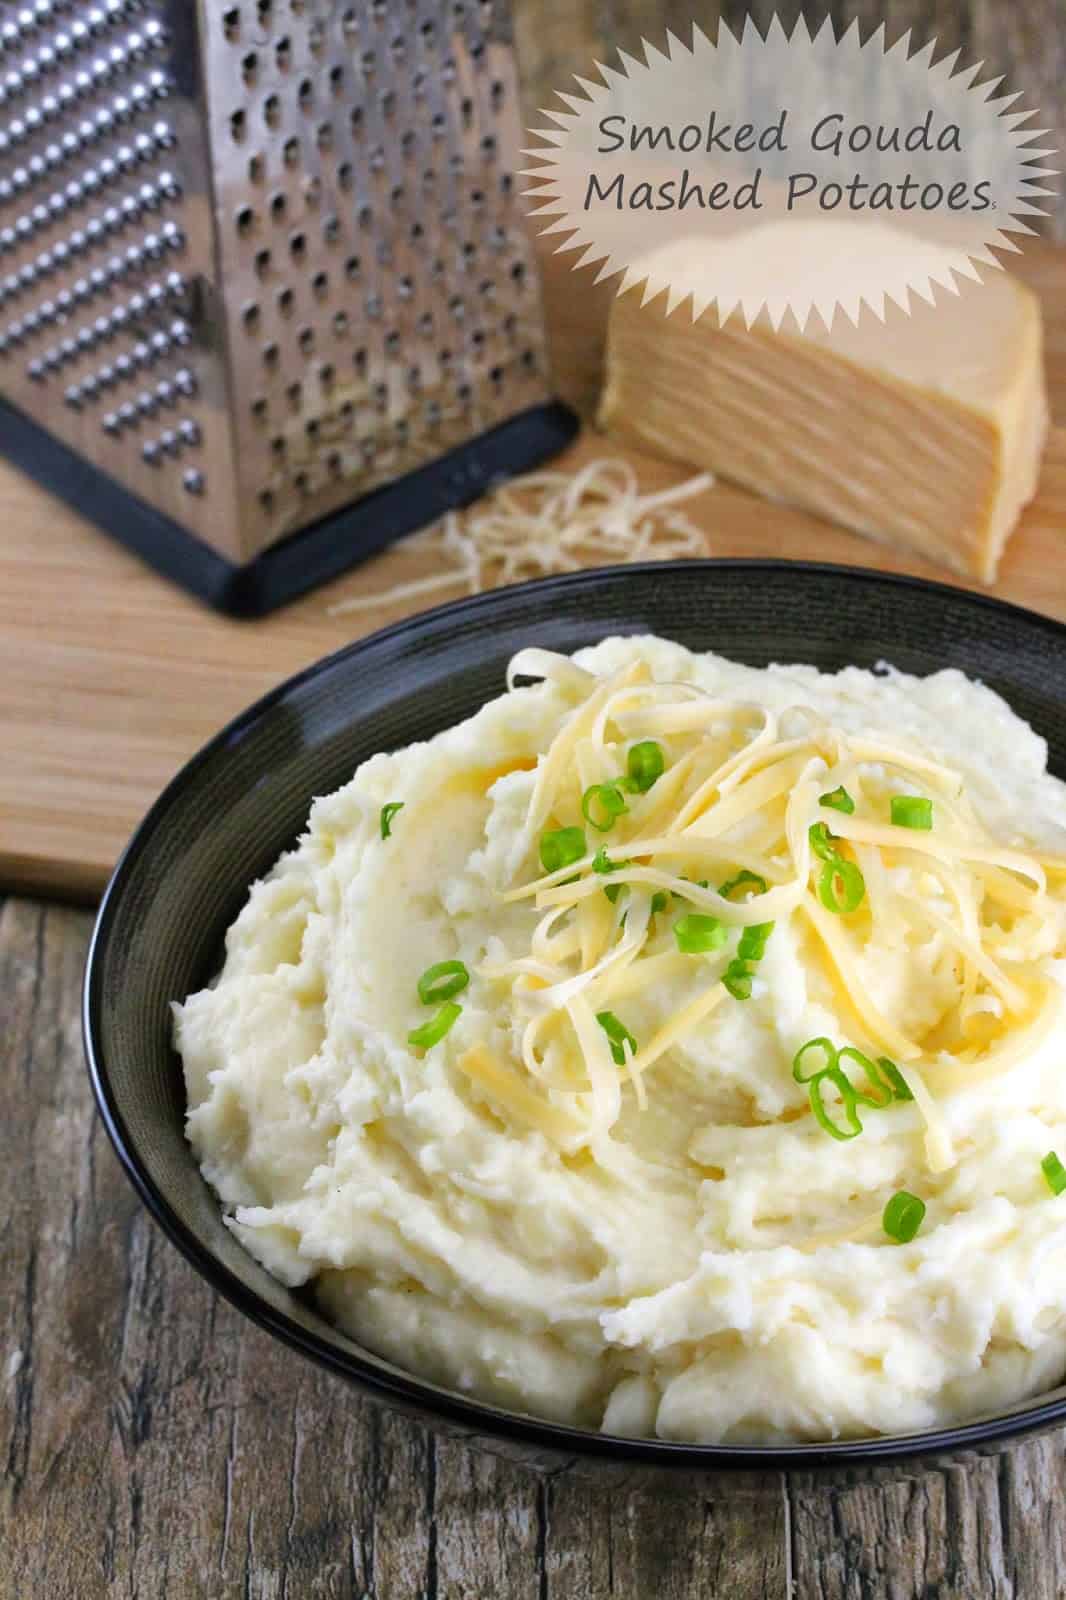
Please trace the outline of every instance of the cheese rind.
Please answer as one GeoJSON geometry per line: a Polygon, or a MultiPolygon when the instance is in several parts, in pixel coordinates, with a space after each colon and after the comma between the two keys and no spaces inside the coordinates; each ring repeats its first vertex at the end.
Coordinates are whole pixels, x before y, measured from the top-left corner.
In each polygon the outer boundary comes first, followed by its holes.
{"type": "Polygon", "coordinates": [[[1035,491],[1048,422],[1039,303],[1025,285],[998,269],[980,283],[966,281],[956,295],[940,290],[933,305],[914,297],[910,313],[891,305],[883,323],[865,311],[857,327],[839,313],[829,331],[814,318],[802,333],[792,321],[775,332],[764,318],[748,329],[738,317],[721,324],[712,309],[692,323],[684,306],[667,317],[664,296],[642,307],[639,290],[622,295],[612,304],[601,421],[617,438],[716,473],[771,499],[803,507],[873,538],[904,545],[967,576],[993,581],[1008,534],[1035,491]]]}

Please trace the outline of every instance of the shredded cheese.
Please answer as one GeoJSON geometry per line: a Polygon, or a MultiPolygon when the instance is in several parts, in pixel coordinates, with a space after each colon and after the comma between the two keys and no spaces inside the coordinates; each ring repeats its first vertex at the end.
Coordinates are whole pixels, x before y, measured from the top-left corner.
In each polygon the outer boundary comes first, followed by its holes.
{"type": "Polygon", "coordinates": [[[713,487],[713,477],[705,472],[658,492],[641,494],[633,467],[619,458],[600,458],[573,473],[549,472],[526,475],[496,489],[465,513],[448,512],[443,521],[406,541],[406,549],[431,557],[434,575],[392,585],[388,589],[350,595],[328,608],[333,616],[401,606],[451,591],[473,593],[526,579],[598,565],[707,556],[708,536],[677,507],[713,487]]]}
{"type": "MultiPolygon", "coordinates": [[[[894,1061],[910,1089],[931,1171],[945,1172],[956,1159],[943,1097],[1004,1074],[1047,1036],[1058,1005],[1057,992],[1034,978],[1034,961],[1063,943],[1063,906],[1049,895],[1042,860],[987,837],[953,769],[873,735],[849,735],[802,706],[778,718],[751,705],[718,701],[690,684],[651,681],[639,660],[603,680],[541,650],[523,652],[508,681],[540,675],[567,701],[557,733],[538,763],[527,806],[518,882],[499,891],[506,903],[531,902],[540,912],[527,954],[482,969],[511,988],[514,1004],[525,1017],[521,1046],[525,1095],[515,1099],[513,1082],[479,1059],[483,1082],[529,1125],[538,1125],[529,1100],[544,1103],[569,1138],[578,1124],[597,1160],[630,1092],[638,1111],[648,1103],[650,1072],[737,995],[725,982],[732,946],[710,949],[704,961],[675,947],[665,917],[652,914],[653,894],[679,898],[685,910],[711,914],[733,931],[801,916],[812,934],[796,946],[835,996],[853,1044],[894,1061]],[[625,789],[626,806],[603,835],[588,836],[582,858],[548,874],[527,874],[546,827],[582,828],[581,796],[591,783],[623,782],[629,746],[644,739],[659,743],[663,770],[644,794],[625,789]],[[938,986],[953,985],[954,1001],[934,1005],[924,1026],[901,1027],[870,994],[866,945],[936,964],[938,986]],[[604,1031],[633,1002],[663,994],[665,986],[703,976],[706,981],[630,1050],[604,1031]],[[860,901],[839,915],[821,900],[824,863],[810,843],[813,823],[825,824],[834,851],[862,873],[860,901]],[[927,832],[884,823],[901,774],[908,787],[932,790],[936,824],[927,832]],[[851,814],[821,807],[822,793],[844,786],[856,806],[851,814]],[[746,868],[758,892],[721,894],[718,887],[746,868]],[[544,1096],[562,1094],[567,1111],[544,1096]]],[[[669,916],[671,898],[655,908],[669,916]]]]}

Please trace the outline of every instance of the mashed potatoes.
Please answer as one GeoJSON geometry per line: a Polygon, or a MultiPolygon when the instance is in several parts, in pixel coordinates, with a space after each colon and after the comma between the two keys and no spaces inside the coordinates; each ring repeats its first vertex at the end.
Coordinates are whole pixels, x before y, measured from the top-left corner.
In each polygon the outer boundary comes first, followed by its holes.
{"type": "Polygon", "coordinates": [[[1046,774],[1046,746],[996,695],[950,670],[921,681],[892,672],[749,669],[660,640],[613,638],[567,662],[527,651],[517,666],[545,681],[514,689],[431,742],[369,760],[343,790],[315,802],[305,837],[253,891],[229,934],[220,977],[174,1010],[188,1093],[188,1137],[237,1237],[285,1284],[312,1283],[325,1313],[359,1341],[417,1373],[508,1407],[588,1427],[688,1441],[763,1442],[906,1431],[984,1411],[1058,1383],[1066,1366],[1066,1203],[1041,1166],[1052,1150],[1066,1158],[1066,1021],[1063,1014],[1066,788],[1046,774]],[[885,1206],[901,1191],[926,1208],[906,1243],[885,1230],[885,1206]]]}

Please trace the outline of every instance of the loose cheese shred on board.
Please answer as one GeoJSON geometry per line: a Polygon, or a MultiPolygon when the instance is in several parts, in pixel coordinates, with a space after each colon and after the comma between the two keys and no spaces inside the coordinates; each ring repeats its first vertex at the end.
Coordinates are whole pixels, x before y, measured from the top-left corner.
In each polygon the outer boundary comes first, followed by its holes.
{"type": "Polygon", "coordinates": [[[470,594],[530,578],[574,571],[582,567],[707,556],[707,536],[677,507],[713,486],[712,474],[702,473],[661,491],[641,495],[634,468],[622,459],[602,457],[573,473],[548,472],[526,475],[502,485],[463,513],[448,512],[443,521],[406,541],[404,548],[432,558],[434,567],[444,567],[433,575],[343,599],[329,608],[334,615],[376,610],[459,589],[470,594]]]}
{"type": "Polygon", "coordinates": [[[781,922],[800,910],[793,935],[810,978],[838,1002],[850,1043],[893,1060],[910,1091],[932,1172],[949,1170],[956,1158],[943,1097],[1010,1071],[1047,1034],[1059,1006],[1054,988],[1034,971],[1034,962],[1059,943],[1060,905],[1048,896],[1046,871],[1038,858],[989,838],[967,800],[960,775],[916,751],[830,726],[804,707],[777,717],[752,705],[715,700],[691,683],[652,682],[639,661],[602,680],[562,657],[538,648],[517,656],[507,681],[542,677],[572,702],[551,745],[539,758],[523,825],[523,880],[499,891],[504,902],[532,902],[541,912],[527,954],[480,969],[494,981],[509,985],[521,1021],[524,1078],[482,1053],[459,1064],[523,1123],[574,1149],[576,1140],[600,1151],[630,1092],[639,1112],[655,1094],[651,1070],[726,1007],[745,1002],[736,970],[739,937],[766,945],[756,925],[781,922]],[[912,934],[924,962],[937,960],[955,998],[924,1027],[902,1027],[872,998],[863,965],[866,950],[898,949],[912,934]],[[590,782],[616,784],[626,804],[575,860],[547,874],[537,872],[540,836],[549,830],[582,828],[582,797],[590,782]],[[636,1042],[623,1023],[627,1003],[689,979],[688,991],[636,1042]],[[933,827],[919,829],[885,822],[899,782],[932,800],[933,827]],[[726,935],[691,955],[673,929],[677,916],[725,923],[726,935]],[[835,905],[824,875],[833,859],[864,886],[856,904],[835,905]],[[628,753],[644,741],[658,747],[658,772],[647,785],[629,783],[628,753]],[[844,789],[853,811],[824,808],[820,797],[844,789]]]}

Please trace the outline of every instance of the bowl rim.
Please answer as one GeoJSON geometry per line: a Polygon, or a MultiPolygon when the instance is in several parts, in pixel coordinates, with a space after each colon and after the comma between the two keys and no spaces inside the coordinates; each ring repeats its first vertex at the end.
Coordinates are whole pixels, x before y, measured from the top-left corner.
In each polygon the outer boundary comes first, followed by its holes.
{"type": "Polygon", "coordinates": [[[417,1414],[425,1426],[445,1425],[474,1438],[495,1439],[531,1452],[676,1472],[776,1471],[891,1463],[982,1448],[1066,1421],[1066,1398],[1020,1402],[1008,1413],[906,1434],[765,1445],[694,1444],[608,1434],[511,1411],[439,1386],[389,1364],[379,1366],[363,1356],[353,1340],[349,1351],[339,1350],[263,1299],[212,1253],[179,1217],[143,1163],[112,1086],[100,1035],[103,956],[128,877],[175,801],[199,770],[286,697],[340,662],[407,635],[461,621],[523,591],[545,596],[593,586],[604,578],[655,576],[664,572],[778,574],[787,570],[886,588],[928,590],[953,603],[995,611],[1026,627],[1036,625],[1066,644],[1066,623],[1001,598],[948,582],[846,564],[780,558],[710,557],[611,565],[551,575],[460,597],[409,615],[338,648],[275,685],[225,724],[178,769],[143,816],[116,862],[101,899],[90,938],[83,980],[81,1014],[84,1049],[96,1106],[119,1163],[152,1218],[206,1283],[252,1322],[325,1370],[356,1384],[372,1401],[417,1414]]]}

